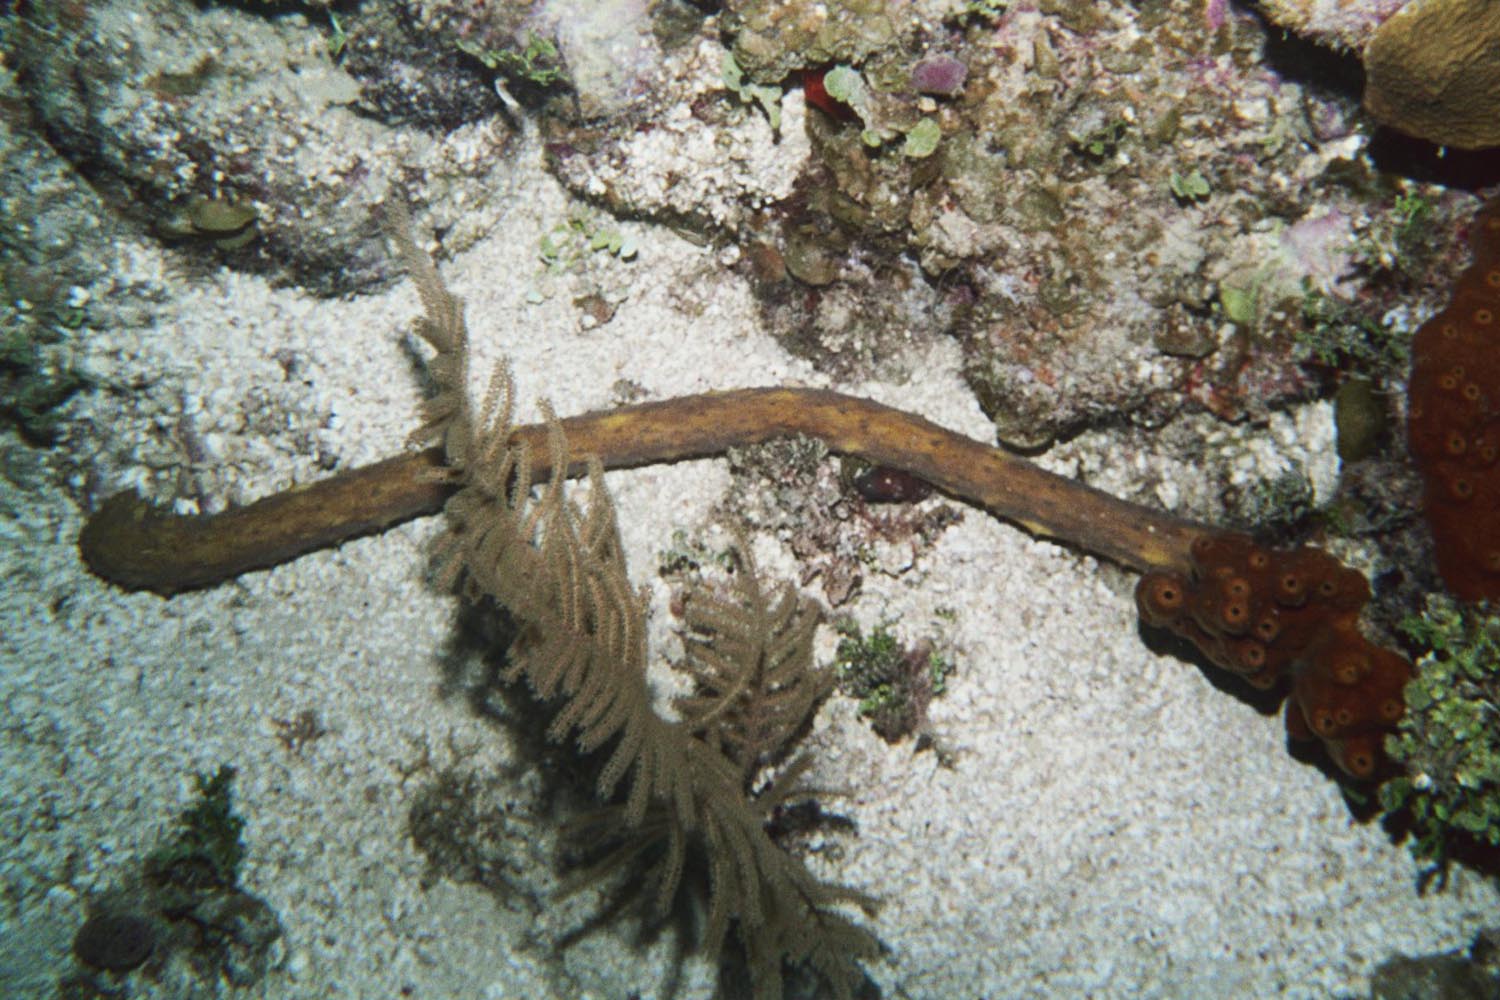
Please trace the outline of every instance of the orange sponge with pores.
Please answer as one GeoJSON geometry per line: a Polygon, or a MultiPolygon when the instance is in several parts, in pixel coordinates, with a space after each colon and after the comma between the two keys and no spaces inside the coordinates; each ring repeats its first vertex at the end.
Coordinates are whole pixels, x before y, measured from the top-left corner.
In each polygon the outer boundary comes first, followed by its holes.
{"type": "Polygon", "coordinates": [[[1294,739],[1321,739],[1333,760],[1347,773],[1362,780],[1375,777],[1382,763],[1381,744],[1405,711],[1401,693],[1413,670],[1404,656],[1371,643],[1359,631],[1358,618],[1371,593],[1363,576],[1320,549],[1305,547],[1290,551],[1267,550],[1242,533],[1205,535],[1193,542],[1189,574],[1148,573],[1136,587],[1138,609],[1145,624],[1165,627],[1194,643],[1210,660],[1263,690],[1288,677],[1287,730],[1294,739]]]}
{"type": "Polygon", "coordinates": [[[1424,509],[1433,534],[1437,566],[1450,592],[1463,600],[1500,599],[1500,200],[1487,205],[1474,220],[1470,238],[1474,262],[1458,281],[1450,304],[1420,327],[1414,339],[1412,369],[1408,389],[1408,433],[1411,452],[1425,480],[1424,509]]]}

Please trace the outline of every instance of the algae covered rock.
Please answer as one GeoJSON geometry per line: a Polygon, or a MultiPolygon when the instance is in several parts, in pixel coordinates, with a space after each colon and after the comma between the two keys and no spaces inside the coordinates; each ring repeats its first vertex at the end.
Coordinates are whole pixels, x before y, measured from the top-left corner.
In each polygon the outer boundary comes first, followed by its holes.
{"type": "Polygon", "coordinates": [[[871,54],[897,42],[903,17],[899,7],[880,0],[830,0],[823,2],[772,0],[731,0],[726,4],[725,27],[734,34],[733,56],[751,79],[761,83],[776,83],[796,71],[836,63],[861,63],[871,54]]]}
{"type": "Polygon", "coordinates": [[[1377,120],[1409,134],[1442,145],[1471,150],[1500,144],[1500,6],[1487,0],[1380,0],[1351,3],[1334,0],[1267,0],[1261,6],[1271,21],[1309,40],[1338,49],[1360,53],[1366,70],[1364,105],[1377,120]]]}
{"type": "Polygon", "coordinates": [[[652,87],[650,128],[605,122],[550,130],[551,168],[569,187],[615,210],[691,228],[706,239],[738,241],[768,328],[790,350],[832,374],[897,373],[903,350],[951,338],[959,345],[963,374],[1005,441],[1031,447],[1095,421],[1137,412],[1154,420],[1196,402],[1231,420],[1257,414],[1308,390],[1283,336],[1284,299],[1347,265],[1347,250],[1326,240],[1275,253],[1278,281],[1263,280],[1267,254],[1324,218],[1355,219],[1352,195],[1324,185],[1316,212],[1287,194],[1317,183],[1328,157],[1310,117],[1326,103],[1265,65],[1263,25],[1237,13],[1210,25],[1196,6],[1054,3],[977,12],[973,5],[929,4],[865,15],[859,4],[734,1],[689,44],[669,54],[652,87]],[[1235,275],[1254,278],[1248,297],[1235,275]]]}
{"type": "Polygon", "coordinates": [[[1305,38],[1338,49],[1358,51],[1363,49],[1382,22],[1399,10],[1409,0],[1363,0],[1353,3],[1342,0],[1266,0],[1260,6],[1271,21],[1305,38]]]}
{"type": "Polygon", "coordinates": [[[99,3],[38,5],[35,15],[16,22],[13,54],[25,102],[59,154],[83,170],[123,216],[170,239],[199,235],[180,244],[183,255],[265,273],[323,294],[342,294],[383,278],[387,260],[372,210],[401,179],[419,176],[426,198],[453,216],[440,221],[455,226],[449,246],[463,246],[494,223],[480,195],[508,143],[509,128],[491,119],[499,105],[481,69],[462,66],[457,49],[435,46],[405,20],[376,13],[346,22],[338,58],[330,51],[326,23],[299,12],[279,14],[223,5],[200,6],[155,0],[107,0],[99,3]],[[227,217],[207,218],[204,206],[222,206],[242,219],[230,232],[227,217]]]}

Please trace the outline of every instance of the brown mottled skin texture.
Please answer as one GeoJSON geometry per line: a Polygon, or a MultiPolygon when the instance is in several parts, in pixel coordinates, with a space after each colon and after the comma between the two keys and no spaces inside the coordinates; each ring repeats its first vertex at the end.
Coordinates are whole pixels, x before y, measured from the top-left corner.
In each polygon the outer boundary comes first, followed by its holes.
{"type": "Polygon", "coordinates": [[[1437,566],[1450,592],[1463,600],[1500,599],[1500,202],[1487,204],[1471,225],[1473,263],[1457,282],[1451,303],[1420,327],[1413,342],[1413,365],[1409,384],[1408,429],[1411,452],[1425,480],[1424,506],[1434,540],[1437,566]]]}
{"type": "MultiPolygon", "coordinates": [[[[829,448],[917,478],[1047,537],[1057,538],[1138,570],[1185,565],[1190,544],[1205,526],[1118,499],[1045,470],[1005,450],[986,445],[911,414],[868,400],[819,389],[753,388],[703,394],[578,415],[560,421],[569,446],[569,476],[582,473],[585,456],[598,456],[606,468],[632,467],[720,454],[727,450],[800,434],[821,439],[829,448]]],[[[180,516],[161,511],[130,495],[113,496],[89,521],[79,541],[82,554],[94,573],[128,587],[169,594],[214,583],[440,509],[448,491],[437,479],[441,456],[426,452],[384,460],[211,517],[180,516]]],[[[548,477],[544,424],[516,428],[516,436],[530,446],[536,478],[548,477]]]]}

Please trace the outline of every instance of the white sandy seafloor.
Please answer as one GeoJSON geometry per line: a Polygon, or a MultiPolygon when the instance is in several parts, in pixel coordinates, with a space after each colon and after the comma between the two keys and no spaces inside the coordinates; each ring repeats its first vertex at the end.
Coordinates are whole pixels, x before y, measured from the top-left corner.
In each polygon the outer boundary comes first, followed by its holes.
{"type": "MultiPolygon", "coordinates": [[[[824,834],[817,871],[880,895],[885,905],[873,925],[891,952],[869,970],[889,998],[1363,996],[1369,971],[1385,957],[1459,948],[1500,914],[1496,888],[1460,871],[1445,891],[1418,894],[1415,863],[1376,826],[1353,823],[1333,781],[1287,755],[1280,722],[1215,689],[1198,667],[1150,653],[1139,639],[1127,575],[971,511],[910,565],[870,573],[852,610],[867,624],[893,619],[904,636],[946,635],[958,666],[931,719],[952,760],[879,740],[840,696],[825,705],[814,732],[815,784],[848,792],[828,805],[856,821],[858,834],[824,834]]],[[[170,598],[122,593],[86,574],[73,547],[83,515],[61,488],[22,493],[9,486],[0,506],[0,774],[0,996],[49,996],[89,897],[127,878],[193,797],[192,775],[232,762],[249,853],[242,882],[274,908],[286,929],[273,974],[245,994],[275,997],[661,997],[671,959],[665,943],[638,954],[626,929],[598,933],[559,955],[549,943],[584,919],[590,899],[531,907],[472,885],[429,879],[406,826],[412,795],[447,765],[497,770],[513,753],[505,730],[444,690],[457,603],[429,588],[426,550],[438,524],[430,518],[204,592],[170,598]],[[277,724],[312,709],[328,734],[296,751],[283,744],[277,724]]],[[[175,420],[117,390],[75,402],[123,482],[177,475],[208,500],[245,499],[315,477],[319,450],[348,467],[396,451],[416,421],[417,381],[402,341],[418,308],[409,285],[344,301],[321,301],[235,273],[189,276],[146,242],[131,250],[122,280],[169,289],[152,326],[109,331],[90,341],[85,365],[107,385],[149,385],[152,398],[182,401],[175,420]]],[[[563,413],[609,405],[622,378],[655,397],[748,384],[829,384],[762,333],[750,294],[720,255],[655,227],[623,226],[641,247],[635,260],[594,259],[589,272],[622,299],[612,322],[581,330],[572,278],[546,274],[537,242],[570,208],[525,142],[497,195],[514,202],[502,227],[443,271],[467,303],[479,354],[513,356],[523,403],[547,394],[563,413]]],[[[671,648],[672,617],[654,567],[677,527],[700,530],[731,480],[722,461],[610,474],[635,578],[651,585],[656,648],[671,648]]],[[[836,386],[897,403],[979,437],[989,426],[959,378],[954,350],[908,358],[908,384],[836,386]]],[[[1328,414],[1317,406],[1285,424],[1269,455],[1327,444],[1328,414]]],[[[789,578],[796,567],[775,538],[756,540],[763,571],[789,578]]],[[[1115,462],[1120,444],[1106,435],[1084,438],[1083,465],[1115,462]]],[[[689,963],[678,996],[710,993],[708,969],[689,963]]],[[[523,874],[550,893],[551,872],[523,874]]]]}

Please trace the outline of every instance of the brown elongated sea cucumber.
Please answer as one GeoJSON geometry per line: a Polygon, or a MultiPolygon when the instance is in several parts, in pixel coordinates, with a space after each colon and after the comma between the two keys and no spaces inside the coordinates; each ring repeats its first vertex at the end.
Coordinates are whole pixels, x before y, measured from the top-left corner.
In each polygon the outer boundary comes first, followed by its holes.
{"type": "MultiPolygon", "coordinates": [[[[874,401],[825,390],[790,388],[751,388],[689,396],[570,417],[560,421],[570,449],[569,476],[583,472],[586,456],[597,456],[606,468],[632,467],[722,454],[726,450],[799,434],[821,439],[831,450],[909,472],[957,498],[971,502],[1042,537],[1059,539],[1138,571],[1188,568],[1190,546],[1211,527],[1120,499],[1045,470],[1023,458],[874,401]]],[[[431,451],[395,457],[217,515],[187,516],[162,511],[127,493],[110,498],[87,523],[79,542],[83,557],[96,574],[126,587],[168,594],[208,585],[440,509],[447,490],[433,476],[441,457],[431,451]]],[[[515,429],[537,457],[536,477],[548,477],[544,426],[536,423],[515,429]]]]}

